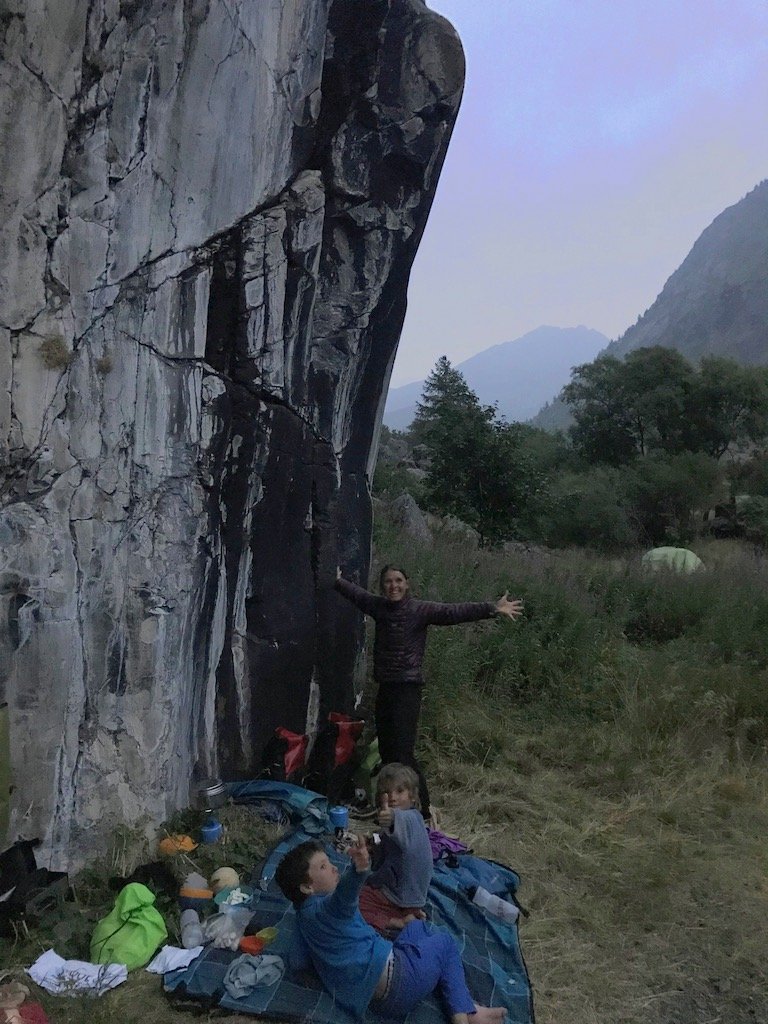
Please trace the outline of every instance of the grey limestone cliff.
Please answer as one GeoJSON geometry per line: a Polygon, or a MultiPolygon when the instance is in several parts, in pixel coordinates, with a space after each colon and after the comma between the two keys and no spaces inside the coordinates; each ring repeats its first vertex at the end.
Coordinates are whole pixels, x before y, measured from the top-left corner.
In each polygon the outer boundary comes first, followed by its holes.
{"type": "Polygon", "coordinates": [[[115,821],[159,820],[186,802],[193,779],[218,772],[229,778],[251,773],[263,742],[278,724],[303,732],[312,714],[351,709],[362,639],[358,616],[330,588],[337,562],[364,577],[368,564],[371,514],[368,479],[386,389],[404,314],[408,274],[426,219],[460,99],[464,65],[458,38],[446,21],[415,0],[0,0],[2,126],[0,252],[0,696],[10,703],[14,781],[10,836],[42,834],[53,866],[72,863],[115,821]]]}

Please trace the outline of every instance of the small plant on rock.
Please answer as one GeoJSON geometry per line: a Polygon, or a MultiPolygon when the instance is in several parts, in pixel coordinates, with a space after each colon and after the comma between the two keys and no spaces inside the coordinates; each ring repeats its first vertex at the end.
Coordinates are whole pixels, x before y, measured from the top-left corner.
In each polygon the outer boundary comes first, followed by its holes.
{"type": "Polygon", "coordinates": [[[61,336],[57,335],[51,335],[44,339],[40,345],[39,350],[42,360],[47,369],[65,369],[69,364],[71,360],[72,354],[61,336]]]}

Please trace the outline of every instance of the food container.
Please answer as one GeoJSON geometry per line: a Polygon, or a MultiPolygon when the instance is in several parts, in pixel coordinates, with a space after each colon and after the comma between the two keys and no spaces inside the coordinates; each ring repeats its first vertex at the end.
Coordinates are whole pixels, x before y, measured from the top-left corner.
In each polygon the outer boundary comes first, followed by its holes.
{"type": "Polygon", "coordinates": [[[182,887],[179,892],[178,903],[180,911],[193,910],[200,914],[205,915],[212,907],[213,894],[211,890],[195,889],[186,887],[182,887]]]}

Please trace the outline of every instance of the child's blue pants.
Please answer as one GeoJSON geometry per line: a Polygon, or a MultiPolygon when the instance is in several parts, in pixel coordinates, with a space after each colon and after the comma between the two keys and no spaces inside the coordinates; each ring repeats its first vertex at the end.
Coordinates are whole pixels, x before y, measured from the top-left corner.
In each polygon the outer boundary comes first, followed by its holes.
{"type": "Polygon", "coordinates": [[[457,944],[449,933],[428,928],[422,920],[408,923],[393,944],[394,966],[389,992],[385,998],[372,1001],[370,1008],[384,1017],[403,1018],[423,999],[437,989],[450,1014],[475,1012],[475,1004],[467,988],[463,966],[457,944]]]}

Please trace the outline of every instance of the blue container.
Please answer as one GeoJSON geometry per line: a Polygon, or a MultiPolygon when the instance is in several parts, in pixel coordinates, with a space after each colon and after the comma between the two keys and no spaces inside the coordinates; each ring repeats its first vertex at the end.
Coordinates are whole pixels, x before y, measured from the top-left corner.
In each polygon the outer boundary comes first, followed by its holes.
{"type": "Polygon", "coordinates": [[[200,827],[200,839],[202,843],[209,844],[217,842],[223,836],[223,827],[221,823],[212,819],[200,827]]]}
{"type": "Polygon", "coordinates": [[[349,812],[347,807],[343,806],[336,806],[329,809],[328,815],[332,827],[337,831],[345,831],[349,825],[349,812]]]}

